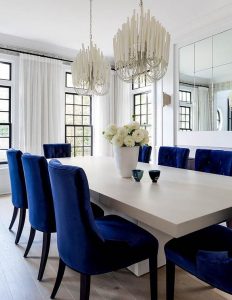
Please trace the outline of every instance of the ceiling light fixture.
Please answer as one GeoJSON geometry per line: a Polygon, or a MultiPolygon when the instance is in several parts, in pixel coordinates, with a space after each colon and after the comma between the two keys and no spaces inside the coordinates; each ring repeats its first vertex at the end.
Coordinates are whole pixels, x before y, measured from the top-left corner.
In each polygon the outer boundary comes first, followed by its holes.
{"type": "Polygon", "coordinates": [[[110,65],[105,59],[102,52],[92,41],[92,0],[90,0],[90,44],[86,50],[83,43],[82,48],[78,53],[74,61],[71,66],[72,71],[72,75],[73,85],[76,93],[83,95],[104,95],[108,93],[109,87],[110,65]]]}
{"type": "Polygon", "coordinates": [[[134,11],[131,19],[127,18],[127,22],[123,24],[121,29],[119,29],[113,40],[115,64],[115,69],[120,78],[126,82],[130,82],[141,74],[146,74],[148,81],[153,82],[162,78],[165,74],[167,70],[169,59],[170,39],[170,35],[166,30],[153,16],[151,18],[150,9],[144,14],[143,7],[143,1],[140,0],[140,18],[134,11]]]}

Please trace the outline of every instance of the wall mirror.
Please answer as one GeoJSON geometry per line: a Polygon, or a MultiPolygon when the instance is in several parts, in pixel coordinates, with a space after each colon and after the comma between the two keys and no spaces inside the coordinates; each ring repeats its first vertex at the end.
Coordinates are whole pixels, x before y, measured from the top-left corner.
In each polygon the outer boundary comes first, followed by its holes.
{"type": "Polygon", "coordinates": [[[178,116],[179,130],[184,131],[232,131],[232,29],[182,47],[179,50],[179,111],[178,116]]]}

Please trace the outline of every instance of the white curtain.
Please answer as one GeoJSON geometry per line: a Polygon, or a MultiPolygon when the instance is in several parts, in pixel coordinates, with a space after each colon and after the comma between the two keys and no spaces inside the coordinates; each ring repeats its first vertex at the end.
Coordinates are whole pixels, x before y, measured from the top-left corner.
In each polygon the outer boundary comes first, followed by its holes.
{"type": "Polygon", "coordinates": [[[212,129],[212,109],[210,101],[209,93],[209,89],[205,87],[198,87],[198,100],[199,114],[198,112],[199,120],[199,130],[202,131],[211,131],[212,129]]]}
{"type": "Polygon", "coordinates": [[[115,76],[115,117],[116,115],[115,121],[116,125],[120,126],[128,123],[133,120],[132,119],[133,112],[133,108],[132,104],[133,104],[131,93],[131,83],[127,83],[123,81],[116,75],[115,76]]]}
{"type": "Polygon", "coordinates": [[[105,140],[102,133],[106,127],[110,124],[115,123],[115,109],[114,111],[115,103],[115,96],[114,92],[115,88],[115,72],[111,70],[110,81],[110,85],[109,94],[102,96],[94,96],[92,101],[93,105],[92,110],[92,118],[94,134],[93,135],[93,145],[94,143],[93,152],[94,150],[93,156],[112,156],[112,146],[109,142],[105,140]]]}
{"type": "Polygon", "coordinates": [[[130,84],[123,82],[117,75],[115,71],[111,71],[110,85],[110,89],[108,94],[104,96],[95,96],[93,99],[93,118],[94,138],[93,136],[94,144],[94,156],[112,156],[112,146],[109,142],[105,140],[102,133],[106,127],[110,124],[115,124],[119,126],[129,123],[132,119],[133,110],[132,105],[131,88],[130,84]]]}
{"type": "Polygon", "coordinates": [[[19,122],[18,135],[18,143],[21,150],[41,155],[43,143],[64,142],[64,111],[62,108],[64,105],[64,94],[63,71],[62,62],[54,59],[50,59],[29,55],[20,54],[19,71],[19,97],[18,118],[19,122]]]}

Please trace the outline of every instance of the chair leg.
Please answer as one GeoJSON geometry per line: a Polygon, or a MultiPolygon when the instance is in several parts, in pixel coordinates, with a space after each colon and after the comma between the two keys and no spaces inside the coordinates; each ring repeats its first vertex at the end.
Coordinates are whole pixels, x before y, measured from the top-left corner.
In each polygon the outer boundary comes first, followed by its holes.
{"type": "Polygon", "coordinates": [[[17,245],[20,239],[24,225],[25,222],[26,210],[25,208],[20,208],[20,212],[19,223],[17,232],[15,242],[16,246],[17,245]]]}
{"type": "Polygon", "coordinates": [[[31,227],[30,234],[27,246],[25,251],[24,256],[26,258],[29,252],[31,247],[34,240],[35,235],[36,231],[35,229],[31,227]]]}
{"type": "Polygon", "coordinates": [[[38,280],[41,281],[43,276],[46,265],[48,255],[50,246],[50,243],[51,233],[45,233],[44,231],[43,235],[43,239],[42,254],[41,258],[39,271],[38,276],[38,280]]]}
{"type": "Polygon", "coordinates": [[[9,226],[9,230],[11,230],[16,219],[18,212],[18,208],[14,207],[13,213],[10,225],[9,226]]]}
{"type": "Polygon", "coordinates": [[[61,259],[60,257],[59,262],[59,266],[57,275],[56,280],[52,293],[50,297],[52,299],[54,299],[59,288],[63,277],[66,265],[65,264],[61,259]]]}
{"type": "Polygon", "coordinates": [[[174,300],[174,295],[175,277],[175,264],[169,260],[167,260],[166,265],[166,299],[169,300],[174,300]]]}
{"type": "Polygon", "coordinates": [[[151,300],[157,300],[158,296],[157,285],[157,255],[154,255],[149,258],[149,263],[150,281],[150,288],[151,300]]]}
{"type": "Polygon", "coordinates": [[[81,282],[80,287],[80,300],[89,300],[90,288],[90,277],[91,279],[90,275],[82,274],[81,273],[80,282],[81,282]]]}

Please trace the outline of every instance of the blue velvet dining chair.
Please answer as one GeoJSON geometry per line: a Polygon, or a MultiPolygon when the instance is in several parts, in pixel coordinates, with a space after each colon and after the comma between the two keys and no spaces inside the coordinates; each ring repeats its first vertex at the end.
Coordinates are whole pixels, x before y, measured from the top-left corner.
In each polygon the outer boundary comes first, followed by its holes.
{"type": "Polygon", "coordinates": [[[217,150],[203,149],[198,149],[196,150],[195,159],[195,169],[196,171],[200,171],[210,173],[221,175],[232,176],[232,151],[217,150]]]}
{"type": "Polygon", "coordinates": [[[187,166],[188,159],[190,150],[187,148],[173,147],[161,146],[159,150],[158,161],[158,165],[168,166],[170,167],[181,168],[185,169],[187,166]]]}
{"type": "MultiPolygon", "coordinates": [[[[54,213],[53,199],[51,189],[50,179],[49,177],[47,160],[43,156],[39,156],[27,154],[24,154],[22,157],[23,168],[25,176],[26,187],[28,199],[29,215],[29,219],[31,226],[30,234],[26,250],[25,249],[24,257],[27,257],[33,242],[35,236],[36,230],[42,232],[43,232],[43,242],[41,259],[39,271],[38,276],[38,280],[42,280],[48,256],[50,245],[51,233],[56,232],[55,218],[54,213]]],[[[93,213],[96,218],[104,216],[104,211],[99,207],[91,202],[93,213]]]]}
{"type": "Polygon", "coordinates": [[[19,209],[20,211],[19,223],[18,227],[15,242],[17,245],[19,241],[23,230],[25,220],[26,212],[27,207],[28,207],[26,190],[25,181],[21,159],[22,153],[20,150],[10,149],[7,152],[7,157],[10,179],[11,185],[12,199],[12,203],[14,207],[13,214],[12,218],[10,223],[9,230],[11,230],[13,226],[17,216],[18,212],[19,209]]]}
{"type": "Polygon", "coordinates": [[[54,144],[43,144],[43,146],[44,154],[45,158],[58,158],[67,157],[71,157],[71,144],[67,143],[58,143],[54,144]]]}
{"type": "Polygon", "coordinates": [[[53,160],[49,162],[49,170],[53,196],[57,229],[57,236],[58,250],[60,259],[58,272],[51,298],[55,297],[62,280],[65,268],[67,266],[81,274],[80,300],[89,300],[91,274],[92,275],[102,274],[126,267],[143,260],[149,259],[150,271],[150,277],[151,299],[157,299],[157,259],[158,243],[157,239],[145,230],[130,222],[118,216],[110,215],[94,220],[90,204],[90,198],[88,182],[84,170],[78,167],[62,165],[58,160],[53,160]]]}
{"type": "Polygon", "coordinates": [[[219,225],[214,225],[201,230],[176,239],[173,239],[165,245],[166,263],[166,290],[167,300],[174,300],[174,294],[175,272],[175,266],[178,266],[201,280],[214,287],[230,294],[232,294],[232,280],[231,282],[232,274],[232,232],[229,228],[219,225]]]}
{"type": "Polygon", "coordinates": [[[152,150],[152,147],[151,146],[143,145],[144,146],[140,146],[139,153],[138,161],[141,162],[145,163],[149,163],[150,161],[151,154],[152,150]]]}

